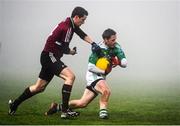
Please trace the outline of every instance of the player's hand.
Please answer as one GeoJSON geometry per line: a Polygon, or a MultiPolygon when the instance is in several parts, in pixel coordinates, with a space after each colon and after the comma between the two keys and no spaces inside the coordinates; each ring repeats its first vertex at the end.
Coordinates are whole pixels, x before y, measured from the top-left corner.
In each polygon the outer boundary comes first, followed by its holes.
{"type": "Polygon", "coordinates": [[[102,54],[101,53],[101,48],[94,42],[90,45],[92,45],[92,49],[91,47],[92,52],[97,54],[98,55],[102,54]]]}
{"type": "Polygon", "coordinates": [[[112,65],[111,67],[110,63],[105,71],[104,75],[108,75],[112,70],[112,65]]]}
{"type": "Polygon", "coordinates": [[[73,47],[73,48],[70,52],[71,55],[73,55],[77,54],[77,47],[73,47]]]}
{"type": "Polygon", "coordinates": [[[119,62],[121,62],[118,58],[117,56],[113,56],[115,57],[111,57],[111,63],[113,68],[116,67],[116,66],[122,64],[119,62]]]}

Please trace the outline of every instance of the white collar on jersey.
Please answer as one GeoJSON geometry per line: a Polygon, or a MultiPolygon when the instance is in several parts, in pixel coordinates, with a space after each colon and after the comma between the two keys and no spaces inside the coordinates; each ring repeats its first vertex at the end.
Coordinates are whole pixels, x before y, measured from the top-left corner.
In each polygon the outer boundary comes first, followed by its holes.
{"type": "Polygon", "coordinates": [[[71,22],[74,30],[75,26],[73,19],[70,17],[71,22]]]}
{"type": "Polygon", "coordinates": [[[108,49],[109,47],[102,41],[101,41],[96,44],[100,46],[100,48],[108,49]]]}

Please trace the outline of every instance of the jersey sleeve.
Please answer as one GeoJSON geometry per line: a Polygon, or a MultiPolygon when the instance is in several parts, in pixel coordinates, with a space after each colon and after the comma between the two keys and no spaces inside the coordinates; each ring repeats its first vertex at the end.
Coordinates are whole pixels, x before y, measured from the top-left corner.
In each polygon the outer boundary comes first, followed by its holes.
{"type": "Polygon", "coordinates": [[[122,50],[120,45],[117,43],[116,42],[115,49],[115,55],[121,60],[124,58],[126,58],[124,51],[122,50]]]}
{"type": "Polygon", "coordinates": [[[83,39],[88,35],[78,27],[76,25],[75,30],[74,32],[82,39],[83,39]]]}
{"type": "Polygon", "coordinates": [[[90,63],[88,63],[88,70],[91,72],[99,74],[104,74],[105,72],[106,71],[102,70],[95,66],[97,65],[90,63]]]}
{"type": "Polygon", "coordinates": [[[98,57],[96,53],[92,53],[89,58],[89,63],[91,63],[95,65],[96,65],[96,63],[98,59],[98,57]]]}

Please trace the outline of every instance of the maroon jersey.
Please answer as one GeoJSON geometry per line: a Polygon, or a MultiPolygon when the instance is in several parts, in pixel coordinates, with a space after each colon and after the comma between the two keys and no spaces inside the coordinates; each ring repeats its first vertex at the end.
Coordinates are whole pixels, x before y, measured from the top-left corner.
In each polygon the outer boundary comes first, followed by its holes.
{"type": "Polygon", "coordinates": [[[82,31],[77,25],[76,27],[73,21],[69,16],[65,21],[63,21],[60,23],[58,25],[50,35],[47,40],[44,48],[43,51],[47,52],[51,52],[61,57],[64,55],[62,54],[68,54],[70,50],[69,45],[70,42],[73,36],[74,32],[82,39],[84,39],[85,35],[86,36],[88,35],[82,31]]]}

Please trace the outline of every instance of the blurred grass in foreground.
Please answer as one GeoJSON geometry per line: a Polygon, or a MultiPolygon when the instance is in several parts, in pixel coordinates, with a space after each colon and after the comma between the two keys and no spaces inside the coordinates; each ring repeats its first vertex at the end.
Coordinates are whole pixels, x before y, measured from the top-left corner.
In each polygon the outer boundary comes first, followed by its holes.
{"type": "MultiPolygon", "coordinates": [[[[112,92],[110,99],[109,105],[109,109],[110,117],[108,120],[100,120],[98,117],[99,106],[97,97],[87,108],[78,110],[82,114],[77,118],[68,120],[64,120],[60,119],[59,113],[47,117],[43,115],[49,106],[52,101],[56,101],[56,102],[60,100],[61,92],[60,92],[62,85],[63,81],[59,81],[59,79],[56,79],[51,82],[47,88],[44,93],[37,95],[23,103],[19,108],[15,116],[11,116],[7,115],[8,108],[7,103],[10,98],[15,98],[20,95],[28,84],[30,80],[24,81],[26,80],[11,79],[1,78],[0,83],[0,107],[0,124],[19,124],[29,124],[34,125],[38,124],[45,125],[66,125],[77,124],[100,125],[135,124],[152,124],[150,125],[161,124],[167,125],[174,124],[180,124],[180,87],[178,82],[168,82],[142,81],[127,81],[125,80],[118,83],[114,82],[110,85],[112,92]]],[[[70,99],[80,98],[84,90],[85,82],[76,82],[74,86],[72,94],[70,99]]]]}

